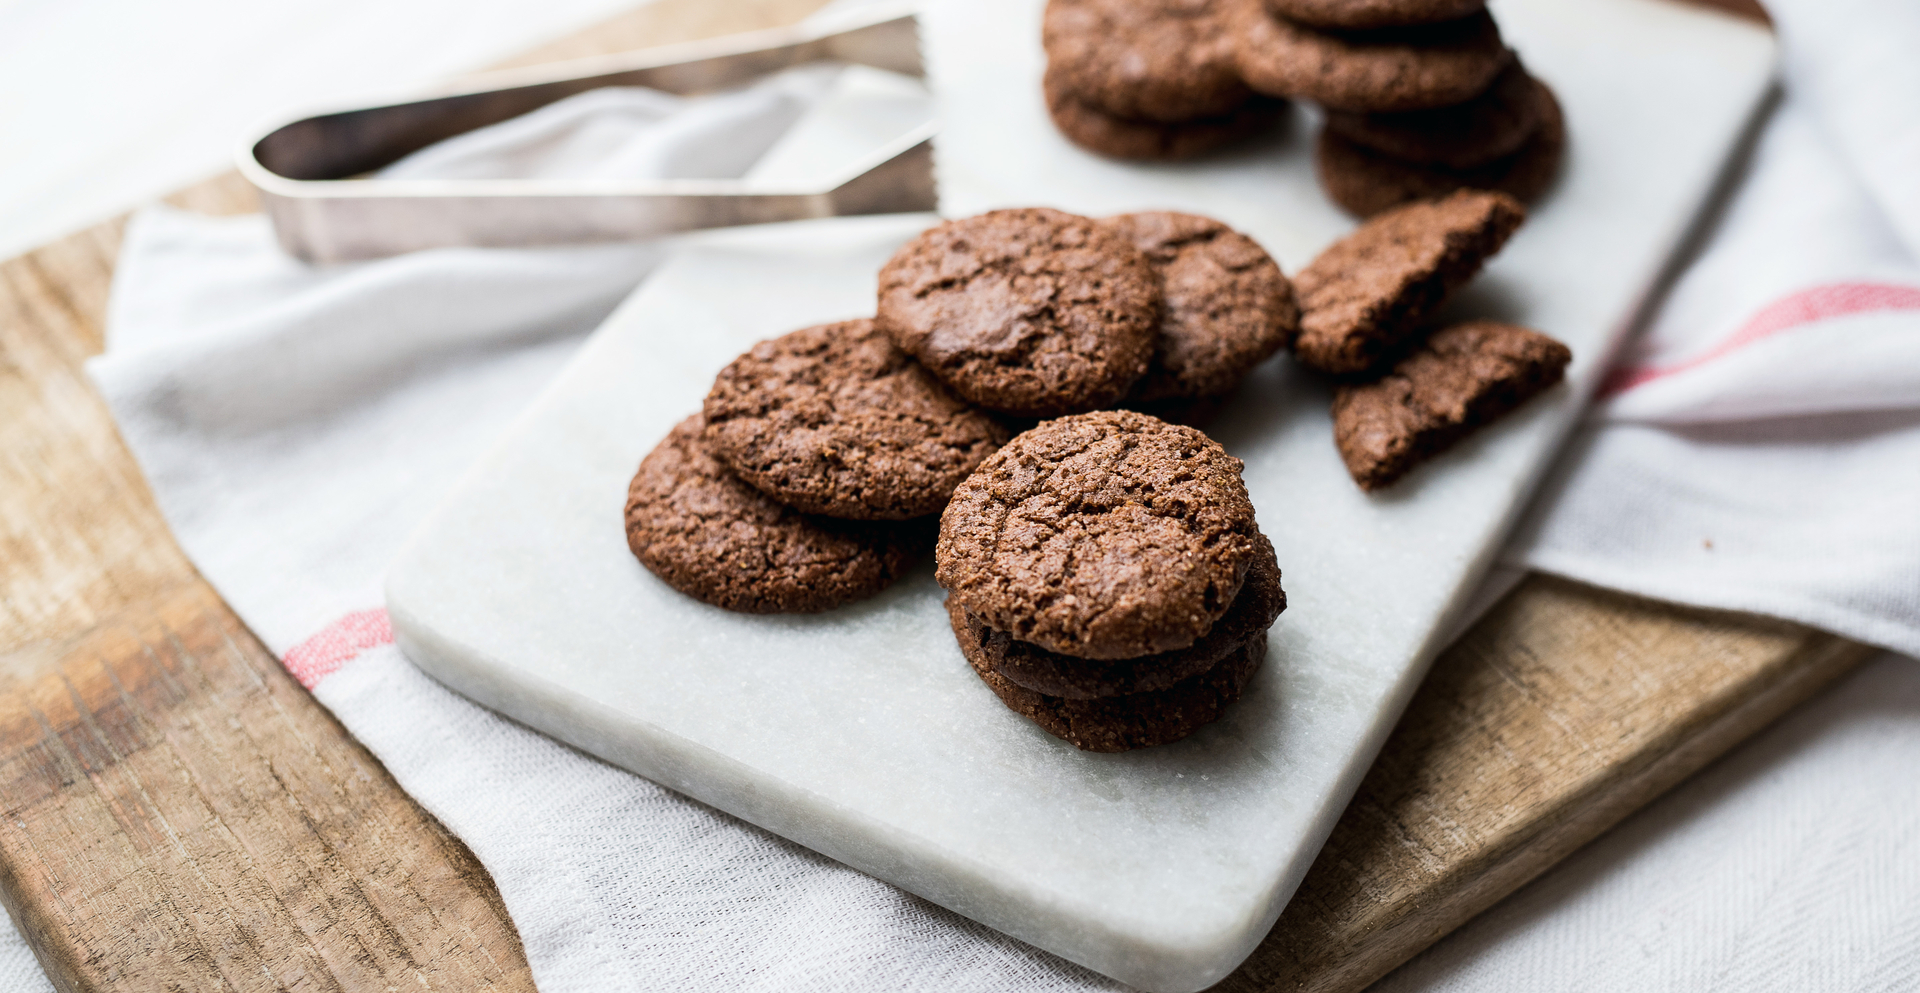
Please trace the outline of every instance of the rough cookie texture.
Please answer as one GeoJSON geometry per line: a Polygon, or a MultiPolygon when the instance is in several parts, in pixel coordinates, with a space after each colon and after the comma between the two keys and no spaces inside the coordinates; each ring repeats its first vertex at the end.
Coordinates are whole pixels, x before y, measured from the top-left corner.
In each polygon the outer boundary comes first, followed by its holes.
{"type": "Polygon", "coordinates": [[[1477,167],[1515,153],[1540,129],[1553,99],[1546,87],[1530,76],[1516,58],[1484,93],[1462,104],[1425,111],[1367,114],[1329,110],[1325,124],[1329,131],[1356,144],[1408,162],[1458,169],[1477,167]]]}
{"type": "Polygon", "coordinates": [[[642,462],[630,485],[624,518],[629,547],[644,566],[675,589],[712,605],[745,613],[819,612],[869,596],[896,580],[923,553],[930,530],[924,522],[854,522],[807,516],[769,498],[732,475],[707,449],[701,415],[682,420],[642,462]]]}
{"type": "Polygon", "coordinates": [[[1362,146],[1329,131],[1322,131],[1316,146],[1316,163],[1320,180],[1329,197],[1353,214],[1366,218],[1410,201],[1438,197],[1460,189],[1496,190],[1523,202],[1532,202],[1548,191],[1559,172],[1566,148],[1565,128],[1559,105],[1543,84],[1537,84],[1544,99],[1541,125],[1520,149],[1504,158],[1469,169],[1451,169],[1408,162],[1362,146]]]}
{"type": "Polygon", "coordinates": [[[1232,43],[1217,9],[1229,0],[1049,0],[1044,14],[1042,37],[1050,70],[1087,107],[1121,118],[1171,123],[1230,114],[1251,95],[1235,69],[1232,43]]]}
{"type": "Polygon", "coordinates": [[[1459,20],[1432,25],[1359,33],[1328,33],[1275,17],[1260,0],[1235,0],[1232,18],[1237,64],[1249,87],[1263,94],[1309,99],[1329,108],[1359,112],[1390,112],[1428,109],[1462,103],[1484,91],[1514,56],[1503,44],[1493,19],[1483,11],[1459,20]]]}
{"type": "Polygon", "coordinates": [[[962,607],[955,623],[965,623],[982,661],[992,672],[1029,691],[1070,699],[1090,699],[1161,690],[1207,670],[1237,650],[1255,633],[1266,631],[1287,606],[1281,583],[1281,570],[1266,536],[1257,534],[1258,551],[1232,607],[1203,637],[1184,649],[1129,659],[1095,660],[1062,655],[1015,639],[983,623],[962,607]]]}
{"type": "Polygon", "coordinates": [[[1069,699],[1041,694],[1013,684],[987,666],[957,608],[949,600],[949,609],[959,647],[976,673],[1008,708],[1035,722],[1041,729],[1086,751],[1117,752],[1175,742],[1220,718],[1231,703],[1238,699],[1266,656],[1267,638],[1264,630],[1254,635],[1210,669],[1161,690],[1095,699],[1069,699]]]}
{"type": "Polygon", "coordinates": [[[936,578],[956,602],[999,631],[1049,650],[1083,658],[1122,659],[1185,648],[1203,636],[1231,606],[1258,549],[1254,511],[1241,478],[1242,463],[1201,432],[1130,411],[1103,411],[1048,421],[1014,438],[958,487],[941,519],[936,578]]]}
{"type": "Polygon", "coordinates": [[[1301,332],[1294,345],[1296,358],[1310,368],[1341,375],[1360,374],[1391,358],[1457,288],[1472,278],[1524,220],[1525,210],[1518,201],[1502,193],[1462,190],[1439,200],[1412,203],[1375,217],[1323,252],[1294,277],[1302,308],[1301,332]]]}
{"type": "Polygon", "coordinates": [[[1284,100],[1254,96],[1225,114],[1172,124],[1123,118],[1091,108],[1071,93],[1050,68],[1043,78],[1043,89],[1052,121],[1065,138],[1085,150],[1115,159],[1154,161],[1176,161],[1197,157],[1268,129],[1288,107],[1284,100]]]}
{"type": "Polygon", "coordinates": [[[1484,0],[1266,0],[1267,8],[1279,17],[1309,26],[1339,30],[1363,30],[1427,24],[1464,18],[1484,9],[1484,0]]]}
{"type": "Polygon", "coordinates": [[[1091,219],[1046,208],[998,210],[938,225],[902,247],[880,271],[877,322],[905,349],[963,397],[990,409],[1020,416],[1047,417],[1110,406],[1147,370],[1161,303],[1158,282],[1145,258],[1124,239],[1091,219]]]}
{"type": "Polygon", "coordinates": [[[1251,369],[1291,342],[1298,331],[1299,313],[1291,285],[1272,258],[1256,242],[1213,219],[1170,211],[1117,215],[1102,221],[1119,232],[1144,254],[1162,283],[1163,303],[1152,364],[1128,396],[1129,403],[1217,395],[1232,391],[1251,369]]]}
{"type": "Polygon", "coordinates": [[[867,319],[812,327],[757,344],[721,371],[705,401],[706,438],[717,458],[755,488],[803,512],[844,518],[900,520],[939,512],[956,485],[1011,435],[1005,426],[952,393],[867,319]]]}
{"type": "Polygon", "coordinates": [[[1419,463],[1443,451],[1474,430],[1494,420],[1561,380],[1572,353],[1563,343],[1530,329],[1488,321],[1473,321],[1441,329],[1378,382],[1340,387],[1333,402],[1335,441],[1353,479],[1368,492],[1391,484],[1419,463]]]}

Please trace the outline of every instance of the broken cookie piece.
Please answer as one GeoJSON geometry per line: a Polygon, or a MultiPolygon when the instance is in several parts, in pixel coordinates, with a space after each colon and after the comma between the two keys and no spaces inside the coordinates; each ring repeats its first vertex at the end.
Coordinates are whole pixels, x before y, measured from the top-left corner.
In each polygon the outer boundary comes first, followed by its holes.
{"type": "Polygon", "coordinates": [[[1510,195],[1489,191],[1461,190],[1439,199],[1409,204],[1376,216],[1327,249],[1294,278],[1302,314],[1301,332],[1294,343],[1295,358],[1310,368],[1338,375],[1360,375],[1390,360],[1452,293],[1471,279],[1504,244],[1525,218],[1525,207],[1510,195]]]}
{"type": "Polygon", "coordinates": [[[1472,431],[1495,420],[1559,381],[1572,355],[1567,347],[1553,338],[1522,327],[1488,321],[1473,321],[1441,329],[1378,381],[1339,388],[1332,405],[1336,445],[1354,481],[1371,492],[1393,483],[1417,464],[1449,448],[1472,431]]]}

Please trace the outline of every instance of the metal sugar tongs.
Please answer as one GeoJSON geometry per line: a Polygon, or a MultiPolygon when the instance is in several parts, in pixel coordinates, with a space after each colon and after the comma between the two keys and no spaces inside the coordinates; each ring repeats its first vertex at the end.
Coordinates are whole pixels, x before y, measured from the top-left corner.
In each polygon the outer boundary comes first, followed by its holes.
{"type": "Polygon", "coordinates": [[[931,150],[933,123],[914,129],[855,161],[817,188],[781,189],[737,179],[606,180],[385,180],[364,175],[427,145],[540,108],[577,93],[608,86],[641,86],[683,95],[719,90],[801,63],[833,59],[924,77],[912,2],[874,4],[838,17],[818,17],[801,25],[468,78],[455,87],[413,100],[313,114],[268,127],[242,143],[239,171],[257,187],[284,249],[305,261],[323,263],[382,257],[431,247],[460,246],[502,247],[637,239],[690,230],[837,216],[932,210],[936,201],[931,150]]]}

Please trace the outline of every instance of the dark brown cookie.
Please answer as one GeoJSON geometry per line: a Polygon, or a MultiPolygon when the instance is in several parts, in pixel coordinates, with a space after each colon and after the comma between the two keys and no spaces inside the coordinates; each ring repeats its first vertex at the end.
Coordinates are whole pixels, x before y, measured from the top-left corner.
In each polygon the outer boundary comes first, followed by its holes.
{"type": "Polygon", "coordinates": [[[1564,120],[1557,102],[1542,83],[1545,116],[1537,130],[1519,150],[1504,158],[1466,170],[1414,164],[1364,147],[1329,131],[1322,131],[1316,146],[1316,164],[1320,180],[1329,197],[1354,215],[1366,218],[1407,202],[1438,197],[1462,189],[1498,190],[1523,202],[1534,202],[1549,189],[1560,170],[1566,147],[1564,120]]]}
{"type": "Polygon", "coordinates": [[[986,664],[959,607],[949,600],[950,619],[964,656],[982,681],[1012,710],[1033,721],[1045,731],[1086,751],[1117,752],[1169,743],[1182,739],[1222,716],[1229,705],[1238,699],[1265,658],[1268,641],[1264,630],[1253,635],[1213,667],[1165,689],[1097,699],[1070,699],[1037,693],[1006,680],[986,664]]]}
{"type": "Polygon", "coordinates": [[[1175,123],[1230,114],[1251,96],[1234,65],[1233,46],[1217,8],[1230,0],[1049,0],[1044,14],[1042,35],[1050,73],[1086,106],[1106,114],[1130,120],[1175,123]]]}
{"type": "Polygon", "coordinates": [[[1263,535],[1256,535],[1259,549],[1232,606],[1203,637],[1184,649],[1129,659],[1092,660],[1063,655],[1014,639],[982,622],[978,617],[959,607],[982,659],[994,673],[1029,691],[1070,699],[1090,699],[1161,690],[1207,670],[1238,649],[1255,633],[1266,631],[1286,607],[1286,597],[1281,585],[1281,571],[1270,543],[1263,535]]]}
{"type": "Polygon", "coordinates": [[[777,500],[804,512],[846,518],[900,520],[939,512],[955,486],[1011,435],[996,419],[959,399],[867,318],[805,329],[759,343],[721,371],[705,401],[706,438],[714,454],[740,478],[777,500]]]}
{"type": "Polygon", "coordinates": [[[1552,97],[1544,84],[1535,81],[1516,59],[1484,93],[1462,104],[1425,111],[1367,114],[1330,110],[1326,115],[1326,129],[1352,142],[1404,161],[1456,169],[1474,168],[1517,152],[1538,130],[1546,118],[1552,97]]]}
{"type": "Polygon", "coordinates": [[[1042,81],[1051,119],[1062,135],[1079,147],[1099,155],[1123,160],[1176,161],[1198,157],[1270,128],[1287,108],[1286,101],[1255,96],[1226,114],[1171,124],[1127,119],[1104,113],[1081,102],[1049,70],[1042,81]]]}
{"type": "Polygon", "coordinates": [[[1114,216],[1103,220],[1141,250],[1160,279],[1163,299],[1153,362],[1128,396],[1129,403],[1218,395],[1231,391],[1256,365],[1287,345],[1297,333],[1299,313],[1291,285],[1272,258],[1255,242],[1214,219],[1175,212],[1145,212],[1114,216]]]}
{"type": "Polygon", "coordinates": [[[1312,100],[1329,108],[1359,112],[1392,112],[1428,109],[1462,103],[1484,91],[1512,58],[1492,18],[1483,11],[1460,20],[1425,26],[1358,33],[1328,33],[1275,17],[1260,0],[1234,0],[1233,21],[1237,63],[1247,84],[1259,93],[1312,100]]]}
{"type": "Polygon", "coordinates": [[[1340,375],[1361,374],[1393,357],[1400,344],[1411,339],[1454,291],[1471,279],[1526,218],[1524,206],[1505,194],[1465,189],[1438,200],[1408,204],[1370,220],[1320,254],[1294,277],[1302,308],[1302,330],[1293,347],[1297,359],[1313,369],[1340,375]]]}
{"type": "Polygon", "coordinates": [[[744,613],[819,612],[870,596],[895,581],[923,553],[930,530],[924,522],[854,522],[807,516],[769,498],[732,475],[707,449],[701,415],[682,420],[643,460],[630,486],[624,517],[629,547],[644,566],[675,589],[709,604],[744,613]]]}
{"type": "Polygon", "coordinates": [[[1419,463],[1447,449],[1476,428],[1490,423],[1561,380],[1572,353],[1563,343],[1525,328],[1488,321],[1474,321],[1442,328],[1378,382],[1343,386],[1336,393],[1332,407],[1336,444],[1352,477],[1367,492],[1389,485],[1419,463]]]}
{"type": "Polygon", "coordinates": [[[1257,551],[1254,511],[1241,478],[1242,463],[1201,432],[1130,411],[1102,411],[1045,422],[1011,440],[957,489],[941,520],[936,577],[954,600],[997,630],[1046,649],[1085,658],[1121,659],[1184,648],[1202,637],[1231,606],[1257,551]]]}
{"type": "Polygon", "coordinates": [[[1020,416],[1046,417],[1109,406],[1123,397],[1150,362],[1160,303],[1159,284],[1145,258],[1125,239],[1091,219],[1042,207],[996,211],[939,225],[906,244],[880,270],[877,322],[905,349],[963,397],[989,409],[1020,416]]]}
{"type": "Polygon", "coordinates": [[[1484,0],[1265,0],[1267,7],[1277,16],[1301,24],[1331,30],[1366,30],[1427,24],[1464,18],[1484,9],[1484,0]]]}

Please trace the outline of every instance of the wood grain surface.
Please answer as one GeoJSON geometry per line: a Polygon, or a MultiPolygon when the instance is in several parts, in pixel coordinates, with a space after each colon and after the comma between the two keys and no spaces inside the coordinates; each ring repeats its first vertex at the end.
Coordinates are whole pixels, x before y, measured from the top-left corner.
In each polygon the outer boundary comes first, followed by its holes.
{"type": "MultiPolygon", "coordinates": [[[[123,222],[116,220],[0,265],[0,784],[0,897],[60,990],[532,989],[525,958],[486,871],[279,666],[195,572],[175,544],[81,364],[101,349],[106,298],[123,222]]],[[[1437,662],[1274,932],[1223,989],[1357,991],[1540,872],[1869,655],[1862,647],[1784,623],[1665,606],[1533,575],[1437,662]]],[[[821,0],[665,0],[513,61],[528,64],[792,22],[821,0]]],[[[230,173],[170,198],[178,205],[220,214],[255,209],[250,188],[230,173]]]]}

